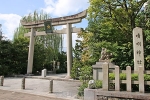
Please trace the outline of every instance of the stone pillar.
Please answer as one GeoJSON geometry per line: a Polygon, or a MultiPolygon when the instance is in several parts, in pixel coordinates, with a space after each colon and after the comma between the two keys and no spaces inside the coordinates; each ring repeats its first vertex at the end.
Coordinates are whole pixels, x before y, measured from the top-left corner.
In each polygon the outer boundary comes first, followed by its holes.
{"type": "Polygon", "coordinates": [[[127,91],[130,92],[132,91],[132,84],[131,81],[132,83],[131,78],[131,68],[132,67],[128,66],[126,68],[126,83],[127,91]]]}
{"type": "Polygon", "coordinates": [[[98,99],[96,93],[97,92],[93,89],[91,89],[85,88],[84,91],[84,100],[101,100],[103,99],[98,99]]]}
{"type": "Polygon", "coordinates": [[[140,93],[144,93],[145,91],[144,76],[143,66],[139,66],[138,70],[139,68],[138,75],[139,87],[139,91],[140,93]]]}
{"type": "Polygon", "coordinates": [[[0,79],[0,86],[3,86],[4,80],[4,76],[1,76],[0,79]]]}
{"type": "Polygon", "coordinates": [[[49,91],[49,93],[53,93],[53,80],[50,80],[49,91]]]}
{"type": "Polygon", "coordinates": [[[137,27],[133,29],[133,42],[134,56],[134,70],[137,71],[138,71],[138,67],[141,66],[142,66],[143,70],[145,69],[144,66],[144,54],[143,39],[143,35],[142,28],[137,27]]]}
{"type": "Polygon", "coordinates": [[[70,73],[71,73],[72,63],[72,37],[71,28],[71,24],[68,23],[66,26],[67,28],[67,74],[66,78],[68,79],[71,78],[70,73]]]}
{"type": "Polygon", "coordinates": [[[22,80],[21,89],[25,89],[25,77],[23,77],[22,80]]]}
{"type": "Polygon", "coordinates": [[[103,69],[102,68],[103,74],[103,82],[102,80],[103,85],[103,87],[102,85],[103,90],[108,91],[109,89],[109,66],[107,62],[105,62],[102,67],[103,69]]]}
{"type": "Polygon", "coordinates": [[[32,74],[33,63],[34,49],[35,35],[35,29],[33,28],[31,28],[31,32],[30,36],[31,34],[30,39],[29,47],[28,58],[28,63],[27,70],[27,74],[32,74]]]}
{"type": "Polygon", "coordinates": [[[115,91],[120,91],[120,70],[119,66],[115,66],[115,91]]]}

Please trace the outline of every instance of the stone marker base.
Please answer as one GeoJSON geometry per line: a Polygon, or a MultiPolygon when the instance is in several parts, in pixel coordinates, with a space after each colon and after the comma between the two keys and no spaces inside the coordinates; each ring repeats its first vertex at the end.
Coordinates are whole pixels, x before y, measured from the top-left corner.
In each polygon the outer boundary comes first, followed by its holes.
{"type": "Polygon", "coordinates": [[[100,61],[95,63],[97,64],[93,65],[92,64],[93,72],[93,79],[96,80],[103,80],[103,70],[102,72],[103,65],[104,63],[108,63],[109,67],[110,70],[114,70],[116,65],[110,62],[112,61],[108,60],[98,60],[100,61]]]}

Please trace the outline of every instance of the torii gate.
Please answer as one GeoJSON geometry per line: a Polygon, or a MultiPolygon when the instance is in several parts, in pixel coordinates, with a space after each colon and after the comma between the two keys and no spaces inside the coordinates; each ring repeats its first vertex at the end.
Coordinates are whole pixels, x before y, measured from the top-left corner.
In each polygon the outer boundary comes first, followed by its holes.
{"type": "Polygon", "coordinates": [[[78,23],[82,21],[82,19],[86,17],[87,13],[86,9],[85,11],[83,11],[77,14],[69,16],[62,17],[49,19],[45,20],[36,21],[32,22],[27,22],[23,20],[21,20],[21,24],[25,27],[24,28],[32,29],[30,30],[32,31],[24,35],[26,36],[30,36],[29,51],[28,55],[28,59],[27,74],[31,74],[32,73],[33,63],[34,46],[35,36],[38,35],[46,35],[46,33],[44,32],[36,32],[35,29],[36,28],[44,27],[44,23],[45,21],[49,21],[51,20],[52,27],[53,26],[62,25],[66,25],[66,29],[60,30],[55,30],[54,32],[62,34],[63,33],[67,33],[67,74],[66,78],[71,78],[70,76],[72,65],[72,33],[77,32],[78,32],[81,30],[77,28],[71,28],[72,24],[78,23]]]}

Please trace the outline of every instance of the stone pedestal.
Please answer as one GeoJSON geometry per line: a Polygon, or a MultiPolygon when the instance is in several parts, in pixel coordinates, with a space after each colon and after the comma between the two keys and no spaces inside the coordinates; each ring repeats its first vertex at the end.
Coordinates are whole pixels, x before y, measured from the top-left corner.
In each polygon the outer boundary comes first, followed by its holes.
{"type": "Polygon", "coordinates": [[[107,62],[109,65],[109,70],[114,70],[115,68],[115,64],[112,63],[108,60],[99,60],[99,62],[95,62],[97,63],[91,67],[93,67],[93,79],[96,80],[103,80],[103,74],[102,67],[103,63],[107,62]]]}
{"type": "Polygon", "coordinates": [[[98,100],[96,94],[95,89],[89,89],[85,88],[84,91],[84,100],[98,100]]]}

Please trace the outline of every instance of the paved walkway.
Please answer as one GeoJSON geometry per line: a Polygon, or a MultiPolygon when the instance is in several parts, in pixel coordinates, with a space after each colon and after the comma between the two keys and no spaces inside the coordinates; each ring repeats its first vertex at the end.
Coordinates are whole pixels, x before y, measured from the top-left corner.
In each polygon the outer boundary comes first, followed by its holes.
{"type": "Polygon", "coordinates": [[[73,99],[75,100],[77,95],[78,90],[77,90],[79,87],[81,83],[82,82],[77,81],[69,80],[68,81],[63,78],[67,75],[65,74],[60,74],[58,75],[52,75],[48,76],[44,79],[34,79],[37,78],[43,78],[40,76],[31,76],[35,78],[26,78],[26,81],[25,90],[22,90],[21,88],[21,84],[22,78],[5,78],[4,81],[4,86],[0,86],[0,89],[3,90],[15,91],[16,92],[32,94],[36,95],[49,97],[62,98],[73,100],[73,99]],[[50,83],[48,79],[49,78],[59,79],[53,81],[53,93],[49,93],[49,85],[50,83]],[[60,79],[62,80],[58,80],[60,79]]]}
{"type": "Polygon", "coordinates": [[[11,92],[13,91],[0,90],[0,100],[67,100],[65,99],[58,98],[48,97],[43,96],[28,94],[26,93],[14,92],[15,91],[11,92]]]}

